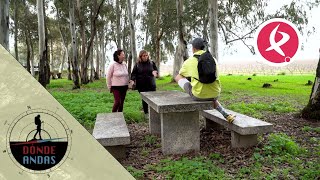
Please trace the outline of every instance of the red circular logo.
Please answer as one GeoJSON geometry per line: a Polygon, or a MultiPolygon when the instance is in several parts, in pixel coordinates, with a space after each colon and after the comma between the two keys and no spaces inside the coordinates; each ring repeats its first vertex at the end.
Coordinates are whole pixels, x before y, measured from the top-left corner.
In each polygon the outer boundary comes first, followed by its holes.
{"type": "Polygon", "coordinates": [[[295,25],[288,21],[284,19],[275,18],[267,21],[262,24],[258,29],[255,39],[256,43],[256,49],[259,55],[264,59],[267,64],[275,66],[282,66],[292,62],[293,58],[301,47],[300,35],[298,30],[295,25]]]}

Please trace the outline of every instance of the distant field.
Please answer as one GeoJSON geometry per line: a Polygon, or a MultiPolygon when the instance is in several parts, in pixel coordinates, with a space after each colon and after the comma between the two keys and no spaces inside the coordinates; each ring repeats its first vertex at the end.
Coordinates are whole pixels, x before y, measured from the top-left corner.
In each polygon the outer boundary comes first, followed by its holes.
{"type": "MultiPolygon", "coordinates": [[[[271,76],[250,76],[253,80],[247,80],[248,76],[233,76],[221,76],[222,88],[222,93],[220,99],[221,103],[227,107],[233,110],[256,117],[261,117],[263,112],[277,113],[296,112],[302,109],[307,103],[311,90],[311,86],[306,86],[307,81],[315,79],[312,75],[292,76],[285,75],[271,76]],[[262,88],[263,83],[268,83],[272,84],[272,88],[262,88]],[[277,78],[278,82],[274,82],[277,78]]],[[[48,88],[51,94],[82,124],[88,128],[92,128],[94,124],[96,114],[103,112],[111,112],[113,104],[113,95],[106,90],[105,78],[83,86],[80,90],[72,90],[72,82],[65,79],[62,80],[52,80],[48,88]]],[[[141,111],[141,99],[138,91],[128,91],[125,102],[124,111],[127,122],[140,122],[145,120],[141,111]]],[[[181,90],[176,83],[171,83],[171,76],[166,76],[157,81],[157,90],[181,90]]]]}
{"type": "MultiPolygon", "coordinates": [[[[255,61],[247,61],[239,59],[238,61],[223,61],[219,62],[218,67],[219,69],[219,73],[223,75],[231,74],[236,75],[250,75],[254,74],[265,75],[274,75],[283,74],[283,73],[287,75],[300,75],[315,74],[315,71],[318,63],[318,59],[298,60],[297,60],[290,64],[284,67],[275,67],[258,63],[255,61]]],[[[172,64],[161,64],[161,71],[163,75],[172,74],[173,66],[172,64]]]]}

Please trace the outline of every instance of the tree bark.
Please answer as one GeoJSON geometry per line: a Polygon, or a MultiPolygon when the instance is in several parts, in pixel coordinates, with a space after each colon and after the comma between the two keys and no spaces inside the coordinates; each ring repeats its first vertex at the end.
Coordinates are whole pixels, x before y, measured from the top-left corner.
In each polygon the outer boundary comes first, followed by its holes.
{"type": "Polygon", "coordinates": [[[45,35],[44,16],[43,1],[41,0],[37,0],[38,19],[38,26],[39,44],[39,78],[38,80],[40,84],[44,87],[46,87],[47,83],[47,76],[46,67],[47,55],[47,51],[45,43],[45,35]]]}
{"type": "Polygon", "coordinates": [[[218,53],[218,6],[217,1],[219,0],[208,0],[209,13],[210,31],[210,40],[211,46],[210,50],[213,57],[215,57],[217,61],[219,60],[218,53]]]}
{"type": "Polygon", "coordinates": [[[208,18],[209,14],[208,16],[209,13],[208,12],[204,15],[203,20],[203,27],[204,25],[203,30],[203,39],[208,42],[209,39],[207,38],[209,37],[208,34],[208,27],[209,19],[208,18]]]}
{"type": "Polygon", "coordinates": [[[52,72],[50,72],[52,79],[57,79],[55,78],[54,67],[54,57],[53,53],[54,55],[53,50],[53,46],[52,37],[50,40],[50,61],[49,59],[50,65],[50,71],[52,72]]]}
{"type": "Polygon", "coordinates": [[[46,72],[45,74],[46,84],[49,84],[50,82],[50,73],[51,75],[50,66],[50,62],[48,56],[49,49],[48,44],[48,28],[46,24],[46,20],[45,7],[45,0],[43,3],[43,16],[45,32],[45,42],[46,54],[45,52],[46,57],[45,60],[46,58],[44,69],[45,67],[45,72],[46,72]]]}
{"type": "Polygon", "coordinates": [[[177,15],[178,33],[179,39],[178,37],[179,42],[178,46],[176,50],[174,61],[173,77],[172,81],[174,81],[174,79],[178,74],[184,60],[187,59],[188,56],[187,51],[187,44],[184,37],[184,32],[185,32],[182,20],[183,18],[183,0],[176,0],[177,15]]]}
{"type": "MultiPolygon", "coordinates": [[[[31,49],[31,55],[30,59],[31,71],[32,76],[35,76],[34,65],[34,48],[33,43],[31,37],[32,36],[29,36],[29,40],[31,49]]],[[[30,35],[30,32],[29,33],[30,35]]]]}
{"type": "Polygon", "coordinates": [[[160,60],[161,62],[160,57],[161,49],[160,45],[161,39],[163,35],[163,32],[161,28],[160,27],[160,20],[161,12],[160,3],[162,2],[158,1],[158,3],[156,13],[156,29],[157,29],[156,31],[155,46],[156,57],[155,61],[156,65],[158,68],[158,74],[160,74],[160,60]]]}
{"type": "Polygon", "coordinates": [[[93,82],[94,81],[94,77],[95,71],[93,57],[94,57],[93,50],[93,46],[91,46],[91,51],[89,59],[90,63],[90,82],[93,82]]]}
{"type": "Polygon", "coordinates": [[[77,14],[79,21],[80,28],[81,40],[81,70],[80,74],[81,80],[81,84],[86,84],[89,82],[88,75],[88,71],[87,73],[88,67],[88,63],[86,60],[86,43],[85,26],[83,16],[82,14],[80,0],[77,0],[77,14]]]}
{"type": "Polygon", "coordinates": [[[24,25],[25,30],[25,34],[27,49],[27,67],[29,63],[30,69],[27,68],[29,72],[30,72],[32,76],[35,76],[34,67],[34,52],[33,43],[31,37],[32,39],[32,34],[30,32],[29,20],[30,14],[28,6],[26,4],[26,0],[24,0],[23,3],[23,4],[25,7],[24,25]]]}
{"type": "MultiPolygon", "coordinates": [[[[99,74],[100,76],[100,61],[101,57],[100,59],[101,55],[99,47],[100,48],[101,46],[101,40],[98,34],[96,37],[96,67],[94,77],[94,79],[98,80],[100,78],[99,74]]],[[[93,66],[92,68],[94,68],[93,66]]]]}
{"type": "Polygon", "coordinates": [[[73,89],[80,89],[79,80],[78,57],[77,40],[75,25],[74,8],[74,4],[73,0],[70,0],[69,3],[69,7],[70,25],[70,29],[72,41],[72,58],[71,62],[72,68],[72,77],[74,84],[73,89]]]}
{"type": "Polygon", "coordinates": [[[121,49],[122,45],[121,47],[121,32],[120,28],[121,24],[120,21],[121,17],[120,6],[120,0],[116,0],[116,22],[117,38],[117,48],[120,49],[121,49]]]}
{"type": "Polygon", "coordinates": [[[65,62],[67,55],[67,53],[65,49],[62,53],[62,58],[61,59],[59,68],[57,76],[58,79],[62,79],[62,75],[64,67],[65,62]]]}
{"type": "Polygon", "coordinates": [[[100,12],[101,7],[102,7],[105,0],[102,0],[97,8],[97,0],[95,0],[94,3],[95,3],[94,6],[94,15],[92,19],[91,20],[93,29],[92,29],[90,38],[88,46],[86,51],[85,56],[83,60],[84,62],[82,63],[83,65],[81,69],[82,73],[81,80],[83,81],[80,83],[84,84],[86,84],[89,82],[88,77],[88,71],[87,73],[88,68],[89,58],[93,42],[94,38],[96,34],[96,23],[98,16],[100,12]]]}
{"type": "Polygon", "coordinates": [[[0,0],[0,43],[5,49],[9,50],[9,0],[0,0]]]}
{"type": "Polygon", "coordinates": [[[27,49],[27,61],[26,59],[27,65],[27,70],[30,74],[31,72],[30,56],[31,52],[29,51],[31,51],[30,48],[30,44],[28,35],[28,31],[25,31],[25,37],[27,49]]]}
{"type": "Polygon", "coordinates": [[[101,66],[101,76],[99,77],[105,77],[105,66],[106,62],[105,55],[105,33],[103,28],[101,36],[101,44],[102,58],[101,63],[102,61],[101,66]]]}
{"type": "Polygon", "coordinates": [[[67,68],[68,72],[68,80],[72,80],[71,64],[70,55],[69,50],[67,56],[68,60],[67,58],[68,66],[67,68]]]}
{"type": "MultiPolygon", "coordinates": [[[[16,60],[19,62],[18,44],[18,18],[17,20],[18,14],[18,3],[17,5],[18,0],[15,0],[14,3],[14,40],[15,56],[16,60]]],[[[29,66],[30,64],[28,61],[27,64],[29,63],[29,66]]],[[[30,67],[29,68],[29,73],[30,71],[30,67]]],[[[29,57],[30,59],[30,55],[29,53],[29,57]]],[[[28,57],[27,58],[28,60],[28,57]]]]}
{"type": "MultiPolygon", "coordinates": [[[[136,62],[137,58],[136,44],[135,39],[136,39],[135,34],[135,30],[134,26],[135,22],[135,12],[134,14],[132,13],[131,2],[130,0],[127,0],[127,8],[129,20],[130,34],[130,46],[132,58],[134,62],[135,60],[136,62]]],[[[131,73],[132,60],[130,59],[129,59],[128,65],[131,65],[128,68],[129,76],[131,73]]],[[[134,2],[136,8],[136,1],[138,0],[134,0],[134,2]]]]}
{"type": "MultiPolygon", "coordinates": [[[[316,76],[313,85],[312,90],[308,104],[302,111],[302,117],[308,119],[315,119],[319,121],[320,119],[320,55],[316,71],[316,76]]],[[[319,48],[319,52],[320,54],[320,50],[319,48]]]]}

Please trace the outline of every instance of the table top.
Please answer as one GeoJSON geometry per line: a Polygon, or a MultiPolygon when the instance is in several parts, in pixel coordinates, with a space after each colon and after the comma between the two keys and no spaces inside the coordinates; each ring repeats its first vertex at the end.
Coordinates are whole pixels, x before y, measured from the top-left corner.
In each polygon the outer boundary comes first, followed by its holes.
{"type": "Polygon", "coordinates": [[[191,98],[188,94],[180,91],[152,91],[150,92],[141,92],[141,96],[144,101],[152,108],[157,112],[159,113],[180,112],[186,112],[204,110],[208,110],[212,109],[212,101],[196,101],[191,98]]]}

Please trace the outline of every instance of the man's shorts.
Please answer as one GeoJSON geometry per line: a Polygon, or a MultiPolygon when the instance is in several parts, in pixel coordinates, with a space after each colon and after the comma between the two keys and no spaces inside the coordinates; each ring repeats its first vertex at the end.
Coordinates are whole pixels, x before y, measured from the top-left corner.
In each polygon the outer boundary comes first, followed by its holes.
{"type": "Polygon", "coordinates": [[[186,93],[188,93],[193,100],[198,101],[211,101],[219,99],[217,98],[219,97],[213,98],[199,98],[193,95],[192,92],[192,88],[191,84],[188,80],[184,78],[185,79],[180,79],[178,83],[180,87],[184,89],[186,93]]]}

